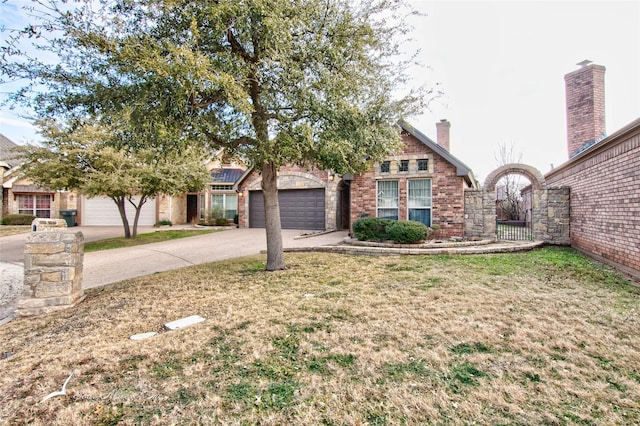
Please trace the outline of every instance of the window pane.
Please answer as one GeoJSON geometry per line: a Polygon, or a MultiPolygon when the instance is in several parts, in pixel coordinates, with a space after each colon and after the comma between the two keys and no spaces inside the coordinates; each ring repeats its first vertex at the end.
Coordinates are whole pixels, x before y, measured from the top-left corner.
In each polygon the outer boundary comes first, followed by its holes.
{"type": "Polygon", "coordinates": [[[380,172],[383,173],[389,173],[390,171],[390,161],[384,161],[380,166],[380,172]]]}
{"type": "MultiPolygon", "coordinates": [[[[19,195],[18,196],[18,205],[20,210],[27,209],[31,211],[33,210],[33,203],[34,199],[32,195],[29,195],[21,194],[19,195]]],[[[28,214],[32,214],[30,213],[25,213],[28,214]]]]}
{"type": "Polygon", "coordinates": [[[398,219],[398,181],[379,181],[377,185],[378,190],[377,195],[377,208],[378,206],[377,216],[385,218],[398,219]]]}
{"type": "Polygon", "coordinates": [[[378,181],[378,207],[398,207],[398,181],[378,181]]]}
{"type": "Polygon", "coordinates": [[[419,159],[417,162],[419,172],[420,171],[428,171],[428,160],[426,159],[419,159]]]}
{"type": "Polygon", "coordinates": [[[431,209],[409,209],[409,220],[417,221],[429,226],[431,225],[431,209]]]}
{"type": "Polygon", "coordinates": [[[238,196],[234,194],[225,194],[225,219],[233,219],[237,212],[238,200],[238,196]]]}
{"type": "Polygon", "coordinates": [[[50,209],[50,196],[48,195],[39,195],[37,196],[36,197],[36,208],[39,209],[50,209]]]}
{"type": "Polygon", "coordinates": [[[400,161],[399,170],[401,172],[407,172],[409,169],[409,160],[402,160],[400,161]]]}
{"type": "Polygon", "coordinates": [[[424,207],[431,207],[431,179],[423,179],[419,180],[409,180],[409,187],[408,206],[409,208],[424,207]]]}
{"type": "Polygon", "coordinates": [[[398,220],[398,209],[378,209],[378,217],[381,218],[391,219],[398,220]]]}

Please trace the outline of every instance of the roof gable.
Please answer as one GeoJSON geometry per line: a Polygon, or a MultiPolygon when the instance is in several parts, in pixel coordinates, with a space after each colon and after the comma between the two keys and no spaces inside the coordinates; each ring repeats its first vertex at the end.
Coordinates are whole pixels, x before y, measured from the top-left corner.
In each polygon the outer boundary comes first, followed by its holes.
{"type": "Polygon", "coordinates": [[[23,163],[24,159],[17,153],[13,151],[14,149],[19,147],[19,146],[6,137],[0,133],[0,162],[6,164],[10,168],[15,167],[23,163]]]}
{"type": "Polygon", "coordinates": [[[419,131],[410,124],[401,119],[398,123],[401,129],[407,132],[440,156],[448,162],[456,167],[456,172],[457,176],[463,177],[467,184],[471,187],[477,187],[476,181],[470,168],[454,156],[448,151],[419,131]]]}

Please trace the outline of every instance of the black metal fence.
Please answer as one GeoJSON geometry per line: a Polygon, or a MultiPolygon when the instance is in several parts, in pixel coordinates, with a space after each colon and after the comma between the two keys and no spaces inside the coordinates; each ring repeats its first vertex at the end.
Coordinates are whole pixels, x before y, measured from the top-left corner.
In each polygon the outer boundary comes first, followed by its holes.
{"type": "Polygon", "coordinates": [[[533,240],[532,221],[522,221],[508,220],[506,221],[496,220],[496,229],[498,240],[529,241],[533,240]]]}

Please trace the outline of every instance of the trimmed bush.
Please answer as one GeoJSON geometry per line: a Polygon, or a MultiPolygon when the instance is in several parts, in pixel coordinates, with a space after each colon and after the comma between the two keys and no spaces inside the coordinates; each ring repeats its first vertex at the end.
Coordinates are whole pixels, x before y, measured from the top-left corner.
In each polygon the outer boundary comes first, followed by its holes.
{"type": "Polygon", "coordinates": [[[353,232],[357,239],[363,241],[382,241],[388,239],[386,227],[396,222],[395,220],[382,218],[370,217],[365,217],[355,221],[353,224],[353,232]]]}
{"type": "Polygon", "coordinates": [[[163,226],[172,226],[172,222],[169,220],[165,220],[167,219],[159,221],[155,225],[156,227],[163,226]]]}
{"type": "Polygon", "coordinates": [[[24,214],[12,214],[5,216],[2,220],[2,225],[31,225],[32,222],[36,217],[32,215],[24,214]]]}
{"type": "Polygon", "coordinates": [[[215,219],[215,224],[218,226],[226,226],[227,224],[227,220],[223,218],[219,218],[215,219]]]}
{"type": "Polygon", "coordinates": [[[404,244],[414,244],[426,240],[428,233],[428,228],[423,223],[415,221],[396,221],[386,227],[386,231],[388,238],[397,243],[404,244]]]}

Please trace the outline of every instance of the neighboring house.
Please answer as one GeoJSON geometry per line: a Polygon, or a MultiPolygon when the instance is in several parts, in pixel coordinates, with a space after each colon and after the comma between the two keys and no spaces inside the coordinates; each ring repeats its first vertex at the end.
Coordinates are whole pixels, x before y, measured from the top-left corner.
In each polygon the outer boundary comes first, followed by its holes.
{"type": "Polygon", "coordinates": [[[436,124],[438,144],[404,121],[399,122],[402,131],[403,149],[396,155],[376,164],[367,172],[355,176],[350,185],[351,222],[365,216],[382,217],[403,220],[416,220],[429,226],[438,225],[438,236],[442,238],[463,237],[464,231],[464,192],[466,188],[477,188],[477,184],[470,168],[463,163],[449,152],[449,121],[443,120],[436,124]]]}
{"type": "Polygon", "coordinates": [[[583,61],[581,68],[565,76],[567,102],[567,145],[569,160],[544,176],[548,185],[570,187],[570,233],[572,246],[600,260],[610,263],[640,278],[640,118],[609,136],[605,134],[604,81],[604,67],[583,61]]]}
{"type": "Polygon", "coordinates": [[[59,210],[75,209],[75,194],[69,192],[57,191],[39,187],[21,176],[20,168],[25,160],[12,151],[19,146],[0,133],[0,167],[2,171],[2,206],[0,218],[10,214],[29,214],[41,218],[60,218],[59,210]]]}
{"type": "Polygon", "coordinates": [[[157,221],[168,220],[175,224],[180,224],[204,222],[208,222],[219,217],[223,217],[231,221],[238,212],[238,195],[235,185],[246,172],[246,166],[240,159],[225,159],[222,149],[214,155],[207,165],[211,175],[211,180],[208,186],[202,191],[172,197],[163,195],[157,196],[157,221]]]}
{"type": "MultiPolygon", "coordinates": [[[[350,229],[353,222],[361,217],[370,216],[417,220],[429,226],[438,224],[441,237],[463,236],[464,222],[464,188],[477,188],[471,169],[449,153],[449,122],[444,120],[437,124],[438,144],[433,141],[404,121],[398,122],[402,133],[403,147],[400,152],[379,163],[375,163],[369,171],[355,176],[346,175],[341,177],[329,171],[288,166],[282,167],[278,175],[278,182],[282,229],[328,230],[350,229]]],[[[261,228],[265,226],[265,216],[261,190],[261,177],[256,171],[249,169],[236,185],[241,199],[238,206],[241,227],[261,228]]]]}

